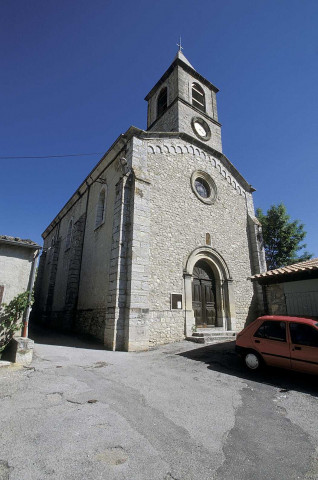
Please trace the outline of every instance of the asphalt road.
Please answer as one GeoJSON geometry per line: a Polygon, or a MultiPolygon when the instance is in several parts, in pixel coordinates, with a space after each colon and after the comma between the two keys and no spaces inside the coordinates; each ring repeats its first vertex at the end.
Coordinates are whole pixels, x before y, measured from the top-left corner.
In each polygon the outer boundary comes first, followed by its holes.
{"type": "Polygon", "coordinates": [[[269,480],[318,479],[318,378],[274,370],[255,375],[246,371],[234,352],[234,342],[212,345],[204,347],[186,342],[161,347],[149,352],[137,353],[111,352],[100,349],[97,345],[63,335],[46,337],[38,333],[34,361],[31,367],[18,370],[0,369],[0,480],[99,480],[269,480]]]}

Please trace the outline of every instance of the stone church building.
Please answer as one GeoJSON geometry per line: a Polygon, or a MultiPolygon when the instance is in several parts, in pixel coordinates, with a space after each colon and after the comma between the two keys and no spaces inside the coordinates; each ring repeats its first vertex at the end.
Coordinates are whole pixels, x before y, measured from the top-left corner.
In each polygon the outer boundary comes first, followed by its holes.
{"type": "Polygon", "coordinates": [[[266,269],[259,222],[255,218],[252,194],[254,190],[222,152],[221,127],[218,117],[216,96],[218,89],[194,69],[179,50],[173,62],[145,98],[148,103],[147,131],[131,127],[117,139],[43,233],[44,243],[37,281],[34,319],[53,326],[89,334],[100,340],[108,349],[134,351],[190,337],[194,331],[238,331],[262,309],[261,298],[256,287],[248,278],[266,269]]]}

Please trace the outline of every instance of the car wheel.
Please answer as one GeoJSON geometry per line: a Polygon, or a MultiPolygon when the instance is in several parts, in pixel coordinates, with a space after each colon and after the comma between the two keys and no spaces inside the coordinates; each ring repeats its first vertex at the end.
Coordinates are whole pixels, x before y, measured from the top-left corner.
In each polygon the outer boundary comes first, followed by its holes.
{"type": "Polygon", "coordinates": [[[260,369],[262,365],[262,361],[260,357],[254,352],[249,352],[245,354],[244,359],[245,366],[250,370],[251,370],[255,371],[260,369]]]}

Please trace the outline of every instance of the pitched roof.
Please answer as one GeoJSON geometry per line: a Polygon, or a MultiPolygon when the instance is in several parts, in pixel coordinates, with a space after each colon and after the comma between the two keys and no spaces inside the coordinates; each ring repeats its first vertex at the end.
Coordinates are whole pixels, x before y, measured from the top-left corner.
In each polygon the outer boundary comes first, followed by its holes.
{"type": "Polygon", "coordinates": [[[283,276],[289,276],[305,272],[309,272],[318,271],[318,258],[312,259],[290,265],[276,269],[267,271],[259,274],[257,274],[251,277],[251,280],[268,279],[272,279],[283,276]]]}
{"type": "Polygon", "coordinates": [[[217,87],[214,86],[211,82],[206,79],[200,74],[198,73],[187,59],[182,52],[178,51],[173,61],[170,66],[146,96],[145,99],[147,101],[151,98],[154,93],[163,83],[169,76],[176,66],[179,65],[187,72],[206,86],[212,90],[217,93],[219,91],[217,87]]]}
{"type": "Polygon", "coordinates": [[[42,248],[41,246],[29,239],[22,239],[18,237],[9,236],[5,235],[0,235],[0,243],[22,246],[29,248],[39,249],[42,248]]]}
{"type": "Polygon", "coordinates": [[[183,51],[179,50],[178,51],[173,61],[173,62],[177,59],[181,60],[184,63],[190,67],[194,70],[195,70],[194,68],[182,52],[183,51]]]}

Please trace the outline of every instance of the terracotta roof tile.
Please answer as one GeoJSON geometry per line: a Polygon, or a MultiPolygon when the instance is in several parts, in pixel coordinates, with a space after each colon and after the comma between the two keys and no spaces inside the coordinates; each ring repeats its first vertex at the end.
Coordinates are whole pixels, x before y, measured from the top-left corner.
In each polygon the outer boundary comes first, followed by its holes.
{"type": "Polygon", "coordinates": [[[267,271],[259,274],[257,274],[251,277],[252,280],[268,277],[272,277],[280,275],[284,275],[293,274],[297,272],[304,271],[309,271],[318,270],[318,258],[314,258],[309,260],[302,262],[297,263],[276,269],[267,271]]]}

